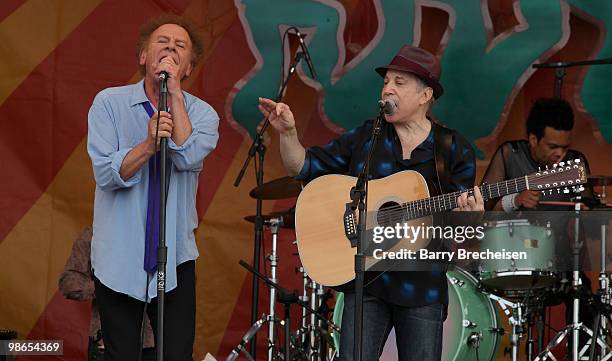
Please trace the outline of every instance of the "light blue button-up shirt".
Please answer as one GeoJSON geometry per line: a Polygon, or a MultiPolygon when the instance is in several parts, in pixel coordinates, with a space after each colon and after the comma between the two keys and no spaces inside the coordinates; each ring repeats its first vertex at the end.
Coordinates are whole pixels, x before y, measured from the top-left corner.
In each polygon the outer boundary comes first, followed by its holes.
{"type": "MultiPolygon", "coordinates": [[[[144,84],[141,80],[136,84],[106,89],[97,94],[90,109],[88,117],[88,152],[91,159],[96,183],[94,209],[93,235],[91,249],[91,260],[95,276],[106,286],[115,291],[123,293],[140,300],[145,300],[145,289],[147,274],[143,267],[144,261],[145,233],[149,176],[148,162],[129,179],[123,181],[119,172],[126,154],[145,139],[150,118],[142,104],[148,101],[144,89],[144,84]]],[[[217,146],[219,117],[211,105],[183,91],[185,104],[192,126],[192,133],[180,147],[169,138],[170,180],[167,198],[166,242],[168,249],[168,259],[166,275],[166,292],[177,286],[176,267],[183,262],[196,259],[198,255],[194,231],[198,224],[195,200],[198,181],[204,158],[217,146]]],[[[156,296],[156,278],[154,274],[148,286],[149,299],[156,296]]]]}

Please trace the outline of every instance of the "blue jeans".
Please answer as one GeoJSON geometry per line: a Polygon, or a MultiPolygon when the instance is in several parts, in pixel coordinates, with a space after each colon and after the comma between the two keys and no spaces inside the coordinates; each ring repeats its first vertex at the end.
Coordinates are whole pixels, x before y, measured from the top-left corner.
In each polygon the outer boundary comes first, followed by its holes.
{"type": "MultiPolygon", "coordinates": [[[[447,306],[439,303],[424,306],[412,307],[404,307],[390,304],[377,297],[365,294],[363,308],[364,313],[363,322],[363,342],[362,347],[363,361],[374,361],[379,360],[387,338],[392,328],[395,328],[397,348],[399,361],[437,361],[441,360],[443,324],[447,314],[447,306]]],[[[354,317],[355,293],[345,293],[341,330],[339,359],[345,361],[353,361],[354,335],[354,317]]]]}

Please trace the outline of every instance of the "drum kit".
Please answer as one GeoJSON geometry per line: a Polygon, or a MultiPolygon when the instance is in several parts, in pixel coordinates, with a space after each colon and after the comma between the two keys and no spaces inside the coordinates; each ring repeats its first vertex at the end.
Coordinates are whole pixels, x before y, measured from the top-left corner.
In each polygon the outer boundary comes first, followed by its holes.
{"type": "MultiPolygon", "coordinates": [[[[445,322],[442,361],[493,360],[498,356],[503,336],[509,335],[510,348],[505,350],[513,361],[520,360],[520,342],[525,341],[525,356],[527,360],[557,360],[555,349],[568,346],[567,358],[574,361],[585,360],[612,361],[612,321],[609,314],[612,309],[612,278],[607,269],[609,260],[606,243],[608,217],[601,222],[600,235],[601,254],[598,291],[593,295],[577,291],[582,287],[578,264],[573,264],[573,272],[559,273],[555,259],[555,232],[549,223],[534,223],[526,219],[492,221],[487,224],[480,246],[481,250],[507,250],[527,253],[526,259],[503,259],[481,260],[477,270],[471,271],[452,265],[447,272],[449,301],[447,318],[445,322]],[[573,317],[571,323],[552,338],[548,345],[544,345],[545,308],[561,297],[569,298],[573,317]],[[581,302],[596,310],[597,317],[586,325],[579,321],[578,310],[581,302]],[[508,332],[502,326],[504,316],[512,329],[508,332]],[[585,333],[584,340],[579,338],[579,333],[585,333]],[[532,332],[538,330],[536,341],[532,332]],[[570,280],[562,278],[571,273],[570,280]]],[[[280,325],[288,326],[289,321],[276,318],[277,287],[269,287],[270,300],[268,312],[251,327],[227,360],[232,361],[243,351],[248,359],[253,359],[246,352],[246,344],[264,324],[268,324],[268,360],[287,359],[319,361],[337,359],[340,346],[339,328],[342,319],[343,295],[311,279],[303,267],[298,267],[302,285],[297,303],[302,305],[301,320],[297,329],[285,333],[282,344],[276,332],[280,325]],[[335,293],[335,307],[327,306],[335,293]]],[[[277,284],[279,228],[295,228],[295,207],[283,211],[270,213],[263,216],[264,225],[271,235],[272,245],[269,256],[269,281],[277,284]]],[[[301,183],[286,176],[259,186],[250,191],[251,197],[262,200],[277,200],[297,197],[302,189],[301,183]]],[[[584,202],[579,198],[574,202],[557,202],[559,206],[572,206],[575,216],[575,237],[571,248],[572,258],[579,262],[582,242],[578,241],[579,218],[584,202]]],[[[611,176],[588,177],[589,185],[602,190],[595,196],[600,209],[608,210],[612,209],[607,203],[605,187],[612,182],[611,176]]],[[[390,345],[395,337],[391,334],[381,360],[397,359],[397,354],[390,345]]],[[[245,220],[255,223],[255,216],[246,216],[245,220]]]]}

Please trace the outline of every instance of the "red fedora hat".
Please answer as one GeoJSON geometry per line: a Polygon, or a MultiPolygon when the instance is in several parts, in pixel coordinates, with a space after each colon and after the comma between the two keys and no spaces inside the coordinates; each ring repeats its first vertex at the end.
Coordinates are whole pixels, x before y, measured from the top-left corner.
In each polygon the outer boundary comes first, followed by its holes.
{"type": "Polygon", "coordinates": [[[443,88],[439,82],[441,71],[441,67],[437,58],[427,51],[420,48],[408,45],[404,45],[387,66],[379,67],[375,69],[380,75],[384,77],[388,69],[390,69],[414,74],[426,84],[433,89],[433,95],[437,100],[443,93],[443,88]]]}

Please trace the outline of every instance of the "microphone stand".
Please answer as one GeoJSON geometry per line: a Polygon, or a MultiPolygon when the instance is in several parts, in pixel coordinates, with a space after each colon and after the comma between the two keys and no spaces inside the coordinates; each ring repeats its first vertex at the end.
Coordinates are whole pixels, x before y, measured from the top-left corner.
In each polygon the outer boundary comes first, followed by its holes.
{"type": "MultiPolygon", "coordinates": [[[[268,116],[266,117],[262,126],[254,138],[242,167],[234,183],[234,187],[238,187],[252,158],[254,158],[257,152],[259,167],[257,170],[256,178],[257,186],[263,185],[263,167],[266,149],[263,143],[263,136],[269,124],[268,116]]],[[[263,236],[262,200],[258,198],[256,207],[254,248],[253,261],[253,268],[257,273],[260,269],[260,264],[261,244],[263,236]]],[[[287,74],[277,95],[275,101],[279,102],[282,98],[289,81],[296,69],[297,64],[305,55],[301,52],[297,52],[287,74]]],[[[258,308],[259,282],[257,277],[253,277],[252,290],[251,324],[255,324],[258,320],[258,308]]],[[[250,354],[254,360],[256,357],[256,333],[254,341],[251,345],[250,354]]]]}
{"type": "Polygon", "coordinates": [[[351,202],[346,204],[345,223],[345,232],[351,243],[351,246],[357,248],[355,258],[355,285],[354,336],[354,361],[361,361],[363,358],[362,352],[363,330],[363,298],[365,267],[365,257],[363,254],[366,233],[367,199],[368,185],[371,159],[378,140],[384,115],[383,107],[382,105],[373,127],[372,138],[366,161],[358,178],[355,186],[351,188],[350,194],[351,202]],[[358,211],[358,222],[356,228],[354,225],[354,216],[356,208],[358,211]],[[352,221],[346,222],[348,216],[352,221]]]}
{"type": "MultiPolygon", "coordinates": [[[[166,201],[168,182],[168,178],[166,177],[168,157],[167,148],[168,150],[168,141],[165,137],[160,140],[160,156],[161,160],[160,169],[160,193],[159,226],[159,233],[157,275],[157,337],[156,342],[157,360],[163,360],[164,332],[165,292],[165,279],[167,259],[166,234],[166,201]]],[[[167,75],[160,79],[159,111],[167,111],[167,75]]]]}
{"type": "Polygon", "coordinates": [[[584,61],[562,62],[543,63],[537,64],[532,65],[533,68],[550,68],[555,69],[555,77],[554,98],[561,98],[561,91],[563,83],[563,79],[566,74],[566,68],[570,67],[579,66],[595,65],[612,64],[612,58],[606,58],[608,59],[588,60],[584,61]]]}

